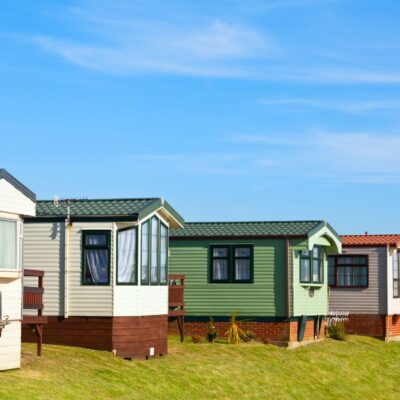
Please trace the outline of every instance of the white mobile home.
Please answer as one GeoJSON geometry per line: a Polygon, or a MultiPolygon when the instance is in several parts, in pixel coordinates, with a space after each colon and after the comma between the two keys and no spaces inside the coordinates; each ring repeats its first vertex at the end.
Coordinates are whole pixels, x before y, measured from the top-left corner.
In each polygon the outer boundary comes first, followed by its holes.
{"type": "Polygon", "coordinates": [[[23,250],[23,220],[25,216],[35,216],[35,194],[33,193],[4,169],[0,169],[0,370],[20,368],[21,338],[22,303],[23,250]]]}
{"type": "MultiPolygon", "coordinates": [[[[44,315],[49,318],[43,336],[44,343],[59,344],[109,350],[122,357],[144,357],[167,353],[168,307],[168,247],[169,229],[182,227],[184,219],[166,202],[160,198],[141,199],[115,199],[54,201],[37,201],[37,217],[27,219],[25,225],[25,266],[30,269],[42,270],[46,273],[44,301],[46,305],[44,315]]],[[[34,340],[32,332],[23,328],[23,340],[34,340]]]]}

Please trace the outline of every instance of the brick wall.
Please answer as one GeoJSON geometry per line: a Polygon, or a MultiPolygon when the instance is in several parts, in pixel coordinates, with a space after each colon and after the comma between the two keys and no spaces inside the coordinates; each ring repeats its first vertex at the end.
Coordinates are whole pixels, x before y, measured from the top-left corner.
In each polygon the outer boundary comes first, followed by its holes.
{"type": "Polygon", "coordinates": [[[386,316],[386,335],[387,337],[400,336],[400,315],[390,315],[386,316]]]}
{"type": "MultiPolygon", "coordinates": [[[[245,331],[252,331],[258,341],[273,342],[293,342],[297,341],[298,329],[298,321],[266,322],[243,321],[238,324],[241,329],[245,331]]],[[[208,322],[185,322],[185,336],[200,336],[205,337],[208,329],[208,322]]],[[[226,332],[230,326],[230,322],[213,322],[219,338],[224,338],[226,332]]],[[[314,340],[314,320],[309,320],[306,324],[304,340],[314,340]]],[[[179,333],[176,321],[174,321],[169,323],[169,334],[178,335],[179,333]]],[[[324,333],[324,322],[321,323],[320,337],[323,337],[324,333]]]]}
{"type": "Polygon", "coordinates": [[[385,316],[376,314],[349,314],[349,320],[346,324],[346,332],[350,334],[354,334],[370,336],[379,338],[383,338],[385,335],[385,316]]]}

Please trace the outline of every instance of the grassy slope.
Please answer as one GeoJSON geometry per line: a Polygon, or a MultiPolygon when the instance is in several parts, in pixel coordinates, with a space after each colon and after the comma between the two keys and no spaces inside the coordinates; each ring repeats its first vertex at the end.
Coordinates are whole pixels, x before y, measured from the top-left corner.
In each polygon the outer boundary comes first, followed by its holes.
{"type": "Polygon", "coordinates": [[[39,359],[34,356],[34,345],[23,344],[23,366],[21,370],[0,372],[0,399],[7,399],[135,399],[205,399],[209,398],[228,399],[261,399],[267,396],[271,399],[324,399],[332,398],[361,399],[399,399],[400,370],[398,366],[400,359],[400,343],[386,343],[374,339],[361,337],[351,337],[345,342],[336,342],[331,340],[290,351],[269,345],[254,343],[237,345],[180,343],[175,339],[170,340],[170,356],[144,361],[124,361],[107,352],[57,346],[44,346],[44,357],[39,359]]]}

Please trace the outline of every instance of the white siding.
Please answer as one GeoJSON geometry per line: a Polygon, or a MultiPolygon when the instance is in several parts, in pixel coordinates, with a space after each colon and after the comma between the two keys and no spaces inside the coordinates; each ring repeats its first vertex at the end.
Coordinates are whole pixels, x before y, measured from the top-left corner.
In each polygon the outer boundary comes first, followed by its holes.
{"type": "Polygon", "coordinates": [[[35,215],[35,203],[27,197],[7,181],[4,179],[0,179],[0,211],[11,213],[31,216],[35,215]]]}
{"type": "MultiPolygon", "coordinates": [[[[42,270],[45,272],[44,281],[44,308],[43,313],[47,316],[58,316],[63,315],[64,299],[64,288],[63,283],[64,261],[65,223],[54,222],[52,223],[26,223],[24,229],[25,233],[24,254],[24,266],[28,269],[42,270]]],[[[27,286],[37,286],[38,279],[33,277],[24,278],[24,284],[27,286]]],[[[37,315],[37,310],[25,310],[26,315],[37,315]]]]}
{"type": "Polygon", "coordinates": [[[21,341],[21,321],[13,321],[2,330],[2,334],[0,338],[0,370],[12,369],[20,367],[21,341]]]}
{"type": "MultiPolygon", "coordinates": [[[[392,257],[393,253],[392,249],[389,254],[388,260],[388,264],[387,268],[388,272],[387,277],[387,289],[388,287],[387,294],[388,298],[387,301],[388,305],[388,309],[387,314],[390,315],[396,314],[400,314],[400,298],[393,298],[393,261],[392,257]]],[[[393,251],[397,251],[399,254],[399,258],[400,256],[400,249],[397,249],[393,251]]]]}
{"type": "Polygon", "coordinates": [[[114,316],[135,316],[139,315],[138,304],[138,286],[124,285],[117,285],[114,289],[114,316]]]}
{"type": "Polygon", "coordinates": [[[113,316],[113,293],[114,271],[114,239],[112,234],[111,240],[110,269],[111,267],[110,278],[111,281],[109,286],[81,285],[82,243],[82,230],[110,230],[112,233],[114,224],[112,222],[92,223],[85,223],[73,223],[71,234],[68,269],[68,312],[69,316],[113,316]]]}
{"type": "Polygon", "coordinates": [[[163,315],[168,314],[168,286],[139,286],[138,289],[139,302],[138,313],[143,316],[150,315],[163,315]]]}

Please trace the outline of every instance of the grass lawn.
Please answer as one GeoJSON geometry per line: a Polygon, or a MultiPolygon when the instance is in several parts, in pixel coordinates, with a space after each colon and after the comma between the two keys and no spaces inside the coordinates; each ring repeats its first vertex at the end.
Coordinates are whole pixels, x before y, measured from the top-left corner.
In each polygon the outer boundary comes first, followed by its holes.
{"type": "Polygon", "coordinates": [[[175,338],[170,338],[170,352],[168,356],[147,361],[125,361],[107,352],[50,345],[44,346],[43,358],[36,358],[34,345],[24,343],[22,353],[23,369],[0,373],[0,399],[44,399],[48,400],[71,399],[262,399],[400,399],[400,343],[386,343],[370,338],[353,336],[342,342],[328,340],[294,350],[288,350],[258,343],[247,343],[238,345],[198,343],[186,342],[182,344],[175,338]]]}

